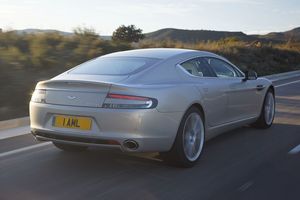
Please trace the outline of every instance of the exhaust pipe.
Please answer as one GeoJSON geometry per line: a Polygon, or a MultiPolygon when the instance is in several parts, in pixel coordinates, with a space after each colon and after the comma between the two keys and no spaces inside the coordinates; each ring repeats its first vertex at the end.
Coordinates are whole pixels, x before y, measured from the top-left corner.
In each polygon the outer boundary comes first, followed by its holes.
{"type": "Polygon", "coordinates": [[[133,140],[127,140],[123,142],[123,145],[126,149],[131,150],[136,150],[138,147],[139,146],[137,142],[133,140]]]}

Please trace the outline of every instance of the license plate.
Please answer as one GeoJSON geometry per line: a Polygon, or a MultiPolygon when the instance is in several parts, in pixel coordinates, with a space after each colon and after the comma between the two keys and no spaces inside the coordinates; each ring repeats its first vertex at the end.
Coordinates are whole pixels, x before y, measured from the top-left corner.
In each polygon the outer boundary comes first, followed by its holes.
{"type": "Polygon", "coordinates": [[[61,128],[67,128],[85,130],[90,130],[92,125],[92,121],[91,118],[86,117],[68,116],[60,115],[58,115],[54,117],[53,126],[61,128]]]}

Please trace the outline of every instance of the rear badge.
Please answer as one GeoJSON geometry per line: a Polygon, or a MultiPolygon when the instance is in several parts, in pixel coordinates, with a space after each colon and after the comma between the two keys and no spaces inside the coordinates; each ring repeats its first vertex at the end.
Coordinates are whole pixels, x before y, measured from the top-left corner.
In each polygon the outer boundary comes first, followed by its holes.
{"type": "Polygon", "coordinates": [[[67,96],[68,99],[73,100],[77,98],[76,96],[67,96]]]}

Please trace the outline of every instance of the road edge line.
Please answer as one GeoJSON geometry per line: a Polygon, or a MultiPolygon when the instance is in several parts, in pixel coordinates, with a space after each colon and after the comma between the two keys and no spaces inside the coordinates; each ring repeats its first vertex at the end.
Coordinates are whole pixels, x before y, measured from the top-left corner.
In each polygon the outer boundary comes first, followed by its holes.
{"type": "Polygon", "coordinates": [[[25,147],[17,149],[2,153],[0,153],[0,158],[8,156],[19,153],[25,151],[26,151],[40,147],[46,146],[52,143],[50,142],[45,142],[38,144],[25,147]]]}

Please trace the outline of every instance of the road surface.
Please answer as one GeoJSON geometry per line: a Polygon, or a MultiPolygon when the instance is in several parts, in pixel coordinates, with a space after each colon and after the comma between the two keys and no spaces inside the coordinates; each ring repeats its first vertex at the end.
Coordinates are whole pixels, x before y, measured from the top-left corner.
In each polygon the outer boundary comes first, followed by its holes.
{"type": "Polygon", "coordinates": [[[199,163],[193,168],[188,169],[176,168],[165,165],[155,154],[126,154],[115,151],[104,150],[95,148],[83,153],[67,153],[59,150],[49,143],[37,143],[30,134],[0,140],[0,200],[23,199],[128,199],[132,200],[185,199],[226,199],[230,200],[239,199],[270,199],[274,200],[291,199],[300,199],[300,145],[300,95],[300,77],[291,79],[276,82],[276,97],[277,105],[274,125],[269,130],[260,130],[248,127],[244,127],[226,133],[207,142],[202,156],[199,163]]]}

